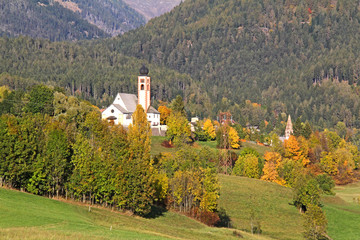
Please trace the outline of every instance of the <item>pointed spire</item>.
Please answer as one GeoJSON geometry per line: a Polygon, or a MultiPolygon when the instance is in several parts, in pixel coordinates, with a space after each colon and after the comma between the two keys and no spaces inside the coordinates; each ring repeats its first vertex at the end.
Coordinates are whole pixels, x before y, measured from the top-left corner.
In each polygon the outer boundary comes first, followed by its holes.
{"type": "Polygon", "coordinates": [[[285,139],[288,139],[289,138],[292,133],[293,135],[293,127],[291,119],[291,117],[289,114],[288,118],[285,131],[285,139]]]}

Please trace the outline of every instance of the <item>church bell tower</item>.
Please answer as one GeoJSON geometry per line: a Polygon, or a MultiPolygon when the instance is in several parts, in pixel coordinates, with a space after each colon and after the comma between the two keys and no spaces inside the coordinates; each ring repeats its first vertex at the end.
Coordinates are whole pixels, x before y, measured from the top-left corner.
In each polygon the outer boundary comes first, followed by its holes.
{"type": "Polygon", "coordinates": [[[148,68],[144,67],[146,66],[144,64],[140,69],[140,74],[138,77],[138,104],[141,104],[145,112],[146,113],[150,105],[150,82],[151,84],[150,78],[148,75],[149,71],[148,68]]]}

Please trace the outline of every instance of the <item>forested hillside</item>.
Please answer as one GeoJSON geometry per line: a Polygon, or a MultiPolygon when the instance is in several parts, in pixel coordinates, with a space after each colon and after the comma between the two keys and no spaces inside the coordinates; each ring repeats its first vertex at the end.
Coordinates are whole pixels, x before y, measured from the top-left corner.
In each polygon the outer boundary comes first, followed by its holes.
{"type": "Polygon", "coordinates": [[[279,124],[287,119],[289,113],[294,120],[300,117],[304,123],[307,119],[315,129],[330,128],[342,120],[348,128],[360,128],[360,90],[357,85],[360,68],[360,59],[357,54],[360,43],[359,22],[360,18],[357,2],[340,0],[336,2],[327,1],[284,1],[217,1],[198,0],[183,2],[171,12],[152,20],[145,26],[117,38],[76,44],[68,43],[52,43],[48,41],[25,38],[12,39],[6,38],[1,39],[0,71],[3,75],[2,79],[9,75],[13,78],[21,77],[64,87],[72,93],[90,100],[99,106],[106,106],[118,91],[135,93],[137,70],[142,63],[149,63],[150,73],[153,79],[152,94],[154,100],[169,101],[178,94],[183,94],[189,115],[207,116],[215,118],[219,111],[230,110],[234,119],[243,125],[247,124],[263,126],[266,119],[269,131],[277,127],[279,134],[283,132],[279,124]],[[178,71],[168,71],[169,67],[178,71]]]}
{"type": "MultiPolygon", "coordinates": [[[[88,100],[100,107],[105,107],[114,100],[115,95],[119,92],[132,93],[137,93],[137,78],[141,65],[147,62],[134,58],[128,57],[110,50],[108,45],[104,43],[94,46],[89,46],[66,42],[51,42],[47,40],[35,40],[27,37],[13,38],[6,38],[0,38],[0,86],[6,85],[12,89],[20,89],[24,90],[36,83],[46,83],[47,85],[64,87],[70,93],[88,100]]],[[[152,100],[156,107],[156,100],[160,100],[169,101],[179,94],[183,94],[188,99],[189,105],[189,111],[195,114],[203,111],[204,103],[209,103],[207,96],[201,89],[188,75],[151,64],[147,64],[152,78],[152,100]]]]}
{"type": "MultiPolygon", "coordinates": [[[[339,121],[345,122],[348,127],[360,127],[360,105],[357,86],[360,69],[359,47],[360,41],[359,23],[360,19],[358,0],[312,0],[308,1],[300,0],[285,1],[275,0],[242,1],[234,0],[189,0],[182,3],[171,12],[151,21],[145,26],[124,35],[113,41],[114,50],[189,74],[197,81],[202,83],[213,104],[212,114],[229,109],[237,115],[235,120],[239,120],[241,116],[239,109],[243,108],[247,99],[260,104],[263,114],[268,119],[276,118],[281,113],[291,114],[294,118],[301,117],[302,121],[309,120],[317,127],[331,127],[339,121]]],[[[263,118],[249,122],[259,125],[263,118]]]]}
{"type": "Polygon", "coordinates": [[[119,34],[135,28],[145,23],[144,18],[134,10],[121,1],[105,0],[94,0],[90,1],[78,0],[71,1],[53,0],[26,0],[8,1],[2,0],[0,3],[0,31],[7,35],[12,36],[27,35],[36,38],[46,38],[52,41],[71,40],[101,38],[119,34]]]}

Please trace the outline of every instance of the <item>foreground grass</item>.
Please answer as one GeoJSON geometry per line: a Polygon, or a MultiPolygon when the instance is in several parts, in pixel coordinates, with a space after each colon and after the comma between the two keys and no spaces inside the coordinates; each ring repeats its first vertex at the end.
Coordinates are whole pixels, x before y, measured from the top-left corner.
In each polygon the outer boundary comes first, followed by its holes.
{"type": "MultiPolygon", "coordinates": [[[[196,221],[179,214],[171,212],[166,212],[162,215],[155,218],[149,219],[112,212],[106,209],[92,208],[90,213],[88,207],[75,205],[15,191],[2,189],[0,187],[0,239],[239,239],[233,233],[233,229],[219,228],[210,228],[196,221]]],[[[246,239],[266,239],[260,236],[256,236],[238,231],[246,239]]]]}
{"type": "Polygon", "coordinates": [[[360,205],[358,201],[360,197],[360,182],[356,183],[343,186],[337,186],[335,189],[336,196],[326,196],[323,200],[324,204],[324,208],[328,222],[328,235],[334,239],[360,239],[360,229],[359,225],[360,221],[360,205]]]}
{"type": "Polygon", "coordinates": [[[232,220],[232,224],[235,228],[247,231],[251,231],[251,216],[253,216],[254,222],[258,221],[261,225],[262,235],[277,239],[302,239],[303,226],[301,215],[295,207],[291,205],[292,197],[292,190],[277,184],[249,178],[234,176],[219,175],[221,187],[221,194],[219,204],[220,208],[224,208],[232,220]]]}

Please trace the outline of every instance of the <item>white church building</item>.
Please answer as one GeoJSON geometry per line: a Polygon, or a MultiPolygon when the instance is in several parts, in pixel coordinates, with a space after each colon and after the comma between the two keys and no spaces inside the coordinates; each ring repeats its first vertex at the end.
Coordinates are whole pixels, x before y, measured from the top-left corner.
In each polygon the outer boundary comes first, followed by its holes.
{"type": "Polygon", "coordinates": [[[135,111],[138,104],[142,105],[143,108],[147,114],[147,118],[150,125],[153,130],[160,129],[160,114],[155,108],[150,105],[151,93],[150,95],[151,79],[148,75],[149,70],[143,65],[140,69],[140,74],[138,77],[138,95],[125,93],[118,93],[115,98],[114,102],[107,108],[102,112],[102,119],[106,120],[115,124],[120,124],[127,128],[132,122],[132,115],[135,111]]]}

